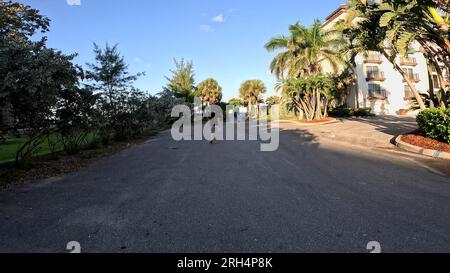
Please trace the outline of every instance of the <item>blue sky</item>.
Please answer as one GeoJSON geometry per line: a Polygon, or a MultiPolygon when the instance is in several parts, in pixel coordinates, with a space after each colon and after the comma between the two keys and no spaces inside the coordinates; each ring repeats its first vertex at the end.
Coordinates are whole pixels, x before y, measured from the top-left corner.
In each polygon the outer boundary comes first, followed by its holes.
{"type": "Polygon", "coordinates": [[[166,82],[164,76],[170,75],[169,69],[173,68],[173,58],[193,60],[197,83],[209,77],[215,78],[223,88],[225,100],[229,99],[237,95],[240,84],[246,79],[262,79],[268,87],[269,93],[273,94],[273,86],[276,80],[268,71],[269,64],[274,55],[265,51],[264,44],[273,36],[287,32],[288,25],[298,21],[303,24],[310,25],[316,17],[322,20],[341,4],[344,0],[222,0],[37,0],[20,0],[38,9],[52,20],[48,43],[50,47],[58,48],[65,53],[78,53],[77,63],[84,64],[93,60],[92,44],[119,43],[119,49],[127,60],[131,72],[147,72],[145,76],[136,81],[136,86],[153,94],[158,93],[166,82]]]}

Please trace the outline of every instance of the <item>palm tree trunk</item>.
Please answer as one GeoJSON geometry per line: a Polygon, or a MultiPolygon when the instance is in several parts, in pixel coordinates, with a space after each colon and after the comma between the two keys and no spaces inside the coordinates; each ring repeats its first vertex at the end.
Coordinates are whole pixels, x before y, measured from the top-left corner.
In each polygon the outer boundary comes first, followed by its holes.
{"type": "MultiPolygon", "coordinates": [[[[393,61],[394,68],[400,73],[407,84],[412,91],[419,105],[421,111],[426,110],[427,108],[420,94],[408,76],[403,70],[397,63],[396,61],[393,61]]],[[[386,50],[383,50],[383,54],[389,61],[390,59],[390,57],[386,50]]]]}
{"type": "Polygon", "coordinates": [[[443,77],[443,72],[437,61],[433,58],[431,58],[431,61],[436,70],[438,77],[438,78],[440,89],[439,91],[441,96],[440,103],[440,107],[446,110],[447,106],[445,99],[445,91],[446,87],[445,85],[445,81],[443,77]]]}
{"type": "Polygon", "coordinates": [[[319,89],[316,89],[316,117],[314,118],[319,119],[323,118],[322,117],[321,100],[321,95],[319,89]]]}
{"type": "Polygon", "coordinates": [[[429,81],[429,89],[430,103],[430,108],[433,109],[435,108],[434,101],[435,94],[434,93],[434,84],[432,76],[432,72],[431,65],[430,61],[427,62],[427,66],[429,81]]]}

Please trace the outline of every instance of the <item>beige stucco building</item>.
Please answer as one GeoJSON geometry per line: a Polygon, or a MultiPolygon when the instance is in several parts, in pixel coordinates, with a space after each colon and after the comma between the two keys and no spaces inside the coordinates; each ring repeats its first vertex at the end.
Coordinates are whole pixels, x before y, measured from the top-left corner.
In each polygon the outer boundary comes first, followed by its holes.
{"type": "MultiPolygon", "coordinates": [[[[349,107],[365,107],[372,108],[372,113],[380,115],[397,115],[404,114],[405,110],[411,110],[413,95],[400,73],[394,69],[393,65],[390,61],[380,54],[376,52],[371,52],[367,57],[362,54],[357,56],[355,69],[357,76],[357,81],[354,85],[348,98],[347,103],[349,107]]],[[[429,93],[430,85],[430,78],[427,66],[427,61],[424,56],[420,51],[420,45],[413,46],[411,54],[406,58],[397,58],[397,62],[409,76],[416,86],[417,90],[422,93],[429,93]]],[[[326,19],[323,25],[323,29],[331,29],[335,23],[345,18],[348,10],[348,6],[342,5],[329,16],[326,19]]],[[[432,74],[431,77],[434,81],[434,88],[439,91],[437,76],[432,74]]],[[[333,72],[329,64],[323,64],[322,69],[326,72],[333,72]]],[[[418,111],[408,111],[407,115],[415,115],[418,111]]]]}

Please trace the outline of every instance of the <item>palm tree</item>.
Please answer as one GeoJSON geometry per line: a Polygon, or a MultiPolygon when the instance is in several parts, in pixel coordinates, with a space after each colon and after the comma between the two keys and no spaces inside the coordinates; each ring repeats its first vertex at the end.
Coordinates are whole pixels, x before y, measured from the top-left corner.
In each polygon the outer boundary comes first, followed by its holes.
{"type": "Polygon", "coordinates": [[[221,87],[216,80],[212,78],[208,78],[202,82],[197,86],[198,93],[202,99],[204,103],[212,104],[214,105],[219,103],[222,99],[222,89],[221,87]]]}
{"type": "MultiPolygon", "coordinates": [[[[439,63],[445,63],[449,66],[448,60],[450,57],[450,43],[448,39],[448,24],[450,16],[448,13],[444,16],[433,6],[434,1],[420,1],[413,0],[408,3],[392,3],[386,2],[373,9],[373,13],[380,16],[379,23],[380,27],[386,29],[386,35],[389,40],[392,41],[393,47],[391,51],[395,51],[402,56],[406,56],[409,52],[413,44],[417,42],[421,45],[422,52],[428,61],[429,67],[433,67],[437,72],[439,79],[441,97],[445,97],[445,92],[446,88],[442,70],[439,63]]],[[[440,104],[444,109],[447,105],[443,99],[440,104]]],[[[433,90],[431,83],[430,90],[433,90]]]]}
{"type": "Polygon", "coordinates": [[[383,6],[375,6],[363,4],[361,0],[354,0],[349,3],[351,10],[351,14],[346,19],[335,25],[335,30],[342,32],[346,45],[342,50],[343,53],[350,61],[354,66],[356,57],[360,54],[368,55],[370,51],[379,52],[393,64],[395,70],[399,72],[412,91],[419,105],[422,110],[426,109],[425,104],[420,94],[414,84],[404,70],[397,64],[396,59],[400,54],[396,47],[386,45],[386,41],[391,40],[390,33],[387,28],[381,26],[386,19],[375,11],[385,7],[383,6]]]}
{"type": "Polygon", "coordinates": [[[333,94],[337,88],[331,76],[320,73],[318,74],[305,76],[300,78],[290,78],[277,83],[276,88],[282,90],[283,96],[289,99],[289,103],[300,112],[301,120],[304,116],[308,120],[321,119],[327,116],[328,112],[328,107],[329,101],[333,98],[333,94]]]}
{"type": "Polygon", "coordinates": [[[239,90],[240,94],[240,98],[244,101],[244,103],[248,105],[249,113],[251,115],[252,105],[257,105],[257,115],[259,118],[259,104],[262,100],[262,94],[264,94],[267,90],[267,89],[264,83],[260,80],[250,80],[243,82],[239,90]]]}
{"type": "Polygon", "coordinates": [[[320,21],[316,20],[312,26],[308,28],[297,23],[289,27],[290,36],[281,35],[273,38],[264,46],[270,52],[278,50],[283,50],[273,60],[270,67],[272,73],[276,75],[279,79],[296,78],[306,74],[318,74],[321,70],[321,64],[327,60],[336,71],[341,59],[336,49],[342,44],[340,37],[335,31],[327,31],[322,28],[320,21]]]}
{"type": "Polygon", "coordinates": [[[266,104],[270,107],[274,105],[280,104],[281,100],[281,98],[277,96],[270,96],[272,97],[268,97],[265,102],[266,102],[266,104]]]}

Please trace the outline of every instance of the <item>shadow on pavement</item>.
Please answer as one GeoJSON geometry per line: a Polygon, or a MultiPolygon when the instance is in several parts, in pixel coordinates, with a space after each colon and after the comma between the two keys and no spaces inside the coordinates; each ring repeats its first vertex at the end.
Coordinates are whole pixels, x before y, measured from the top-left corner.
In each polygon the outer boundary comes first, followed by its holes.
{"type": "Polygon", "coordinates": [[[386,116],[378,116],[376,117],[352,118],[348,120],[358,121],[364,123],[369,124],[375,127],[374,129],[378,131],[395,137],[401,134],[407,133],[413,131],[417,129],[417,123],[413,117],[408,117],[386,116]]]}

